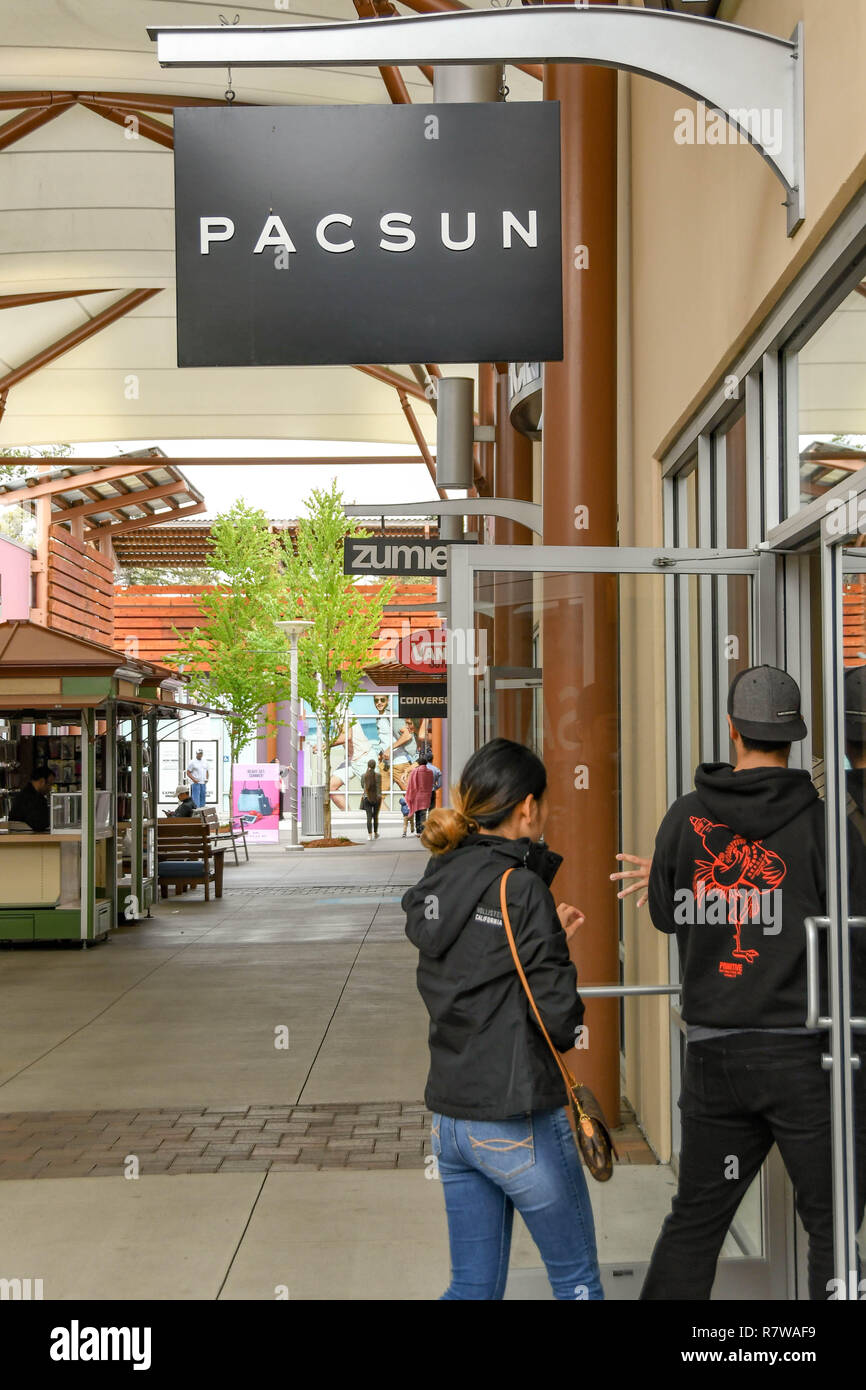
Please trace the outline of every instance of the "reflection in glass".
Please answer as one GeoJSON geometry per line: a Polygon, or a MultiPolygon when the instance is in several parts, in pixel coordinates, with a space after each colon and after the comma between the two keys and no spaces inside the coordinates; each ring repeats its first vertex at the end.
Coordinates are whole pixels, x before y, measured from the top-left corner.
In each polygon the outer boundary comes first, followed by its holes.
{"type": "Polygon", "coordinates": [[[866,407],[862,388],[864,367],[866,363],[866,301],[862,286],[858,286],[815,332],[798,354],[798,391],[800,487],[800,506],[808,505],[845,480],[853,481],[866,461],[866,407]]]}
{"type": "Polygon", "coordinates": [[[866,1222],[863,1217],[866,1200],[866,1017],[866,574],[852,572],[843,575],[842,592],[843,616],[844,767],[848,836],[848,875],[851,1014],[854,1020],[853,1049],[860,1058],[860,1066],[854,1075],[854,1122],[858,1233],[861,1261],[866,1251],[866,1222]]]}

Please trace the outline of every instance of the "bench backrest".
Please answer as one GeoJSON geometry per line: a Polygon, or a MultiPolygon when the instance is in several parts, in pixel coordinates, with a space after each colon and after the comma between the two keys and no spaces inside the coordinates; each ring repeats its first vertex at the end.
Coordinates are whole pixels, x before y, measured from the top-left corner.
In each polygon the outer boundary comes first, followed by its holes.
{"type": "Polygon", "coordinates": [[[191,817],[159,821],[157,825],[157,846],[158,858],[177,860],[207,860],[211,854],[209,827],[203,822],[191,817]]]}
{"type": "Polygon", "coordinates": [[[210,831],[218,833],[220,828],[220,822],[216,807],[199,807],[197,813],[201,820],[209,827],[210,831]]]}

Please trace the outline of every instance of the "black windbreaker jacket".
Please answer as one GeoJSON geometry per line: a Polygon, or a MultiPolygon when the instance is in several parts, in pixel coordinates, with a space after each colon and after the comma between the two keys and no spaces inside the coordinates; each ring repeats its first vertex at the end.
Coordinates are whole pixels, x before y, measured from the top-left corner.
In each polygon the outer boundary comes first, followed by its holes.
{"type": "Polygon", "coordinates": [[[420,881],[401,900],[407,917],[406,934],[419,951],[417,983],[430,1017],[429,1041],[431,1062],[424,1100],[430,1110],[458,1119],[498,1119],[566,1104],[562,1077],[533,1015],[510,954],[499,907],[500,879],[508,867],[516,868],[507,883],[507,904],[518,953],[545,1025],[555,1046],[562,1052],[573,1046],[585,1010],[577,991],[577,976],[548,885],[562,861],[542,844],[523,839],[515,841],[483,834],[467,836],[455,850],[431,858],[420,881]]]}

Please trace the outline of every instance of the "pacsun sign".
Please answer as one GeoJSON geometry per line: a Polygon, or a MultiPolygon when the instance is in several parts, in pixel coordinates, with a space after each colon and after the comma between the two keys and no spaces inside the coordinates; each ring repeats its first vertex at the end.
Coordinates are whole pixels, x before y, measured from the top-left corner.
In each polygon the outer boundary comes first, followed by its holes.
{"type": "Polygon", "coordinates": [[[559,148],[559,105],[553,102],[384,107],[188,108],[175,112],[175,179],[179,365],[255,365],[559,359],[562,355],[559,148]]]}

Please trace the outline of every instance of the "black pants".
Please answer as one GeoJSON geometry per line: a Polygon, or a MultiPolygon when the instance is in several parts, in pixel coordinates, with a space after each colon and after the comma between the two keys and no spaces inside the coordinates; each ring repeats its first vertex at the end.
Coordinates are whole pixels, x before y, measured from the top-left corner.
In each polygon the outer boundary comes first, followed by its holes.
{"type": "MultiPolygon", "coordinates": [[[[833,1277],[833,1244],[830,1082],[819,1061],[827,1042],[825,1036],[764,1035],[754,1032],[688,1045],[680,1100],[682,1140],[678,1189],[654,1250],[640,1298],[658,1300],[709,1300],[721,1247],[740,1201],[775,1141],[795,1190],[797,1209],[809,1237],[809,1288],[811,1300],[828,1299],[828,1283],[833,1277]]],[[[863,1211],[862,1148],[860,1144],[859,1210],[863,1211]]],[[[858,1109],[862,1124],[863,1103],[858,1095],[858,1109]]]]}
{"type": "Polygon", "coordinates": [[[367,829],[368,833],[378,833],[378,825],[380,802],[373,803],[365,799],[364,805],[366,813],[367,825],[367,829]]]}
{"type": "Polygon", "coordinates": [[[425,823],[428,812],[427,808],[414,812],[414,826],[416,834],[420,834],[425,823]]]}

